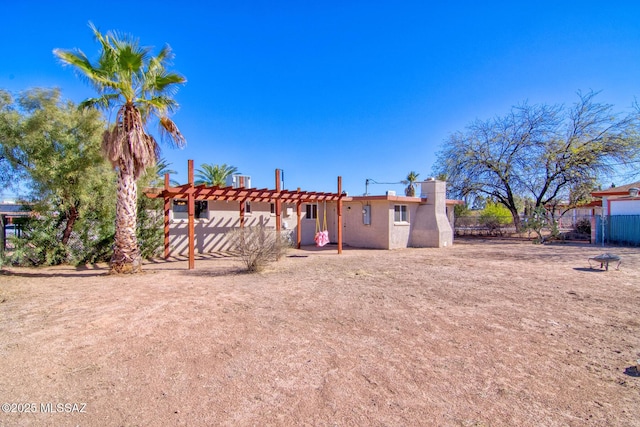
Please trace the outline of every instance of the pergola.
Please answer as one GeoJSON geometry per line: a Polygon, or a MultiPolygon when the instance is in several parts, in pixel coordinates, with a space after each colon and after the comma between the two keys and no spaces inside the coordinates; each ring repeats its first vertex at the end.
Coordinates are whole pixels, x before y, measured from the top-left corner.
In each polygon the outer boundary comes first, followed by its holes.
{"type": "Polygon", "coordinates": [[[188,207],[188,247],[189,269],[195,269],[195,235],[194,231],[195,207],[195,201],[239,201],[240,227],[244,227],[245,207],[245,202],[270,202],[275,204],[276,231],[281,231],[282,217],[282,203],[296,204],[297,218],[296,246],[300,249],[301,241],[301,204],[306,203],[312,203],[326,201],[337,201],[337,247],[338,254],[342,254],[342,200],[348,197],[342,191],[342,181],[339,175],[337,185],[337,193],[315,192],[280,189],[280,169],[275,170],[275,189],[240,188],[201,185],[195,186],[194,181],[194,167],[193,160],[188,160],[188,183],[177,187],[170,187],[169,174],[164,175],[164,189],[154,188],[145,190],[145,195],[150,198],[162,198],[164,202],[164,258],[168,258],[170,254],[170,220],[169,215],[172,199],[186,199],[188,207]]]}

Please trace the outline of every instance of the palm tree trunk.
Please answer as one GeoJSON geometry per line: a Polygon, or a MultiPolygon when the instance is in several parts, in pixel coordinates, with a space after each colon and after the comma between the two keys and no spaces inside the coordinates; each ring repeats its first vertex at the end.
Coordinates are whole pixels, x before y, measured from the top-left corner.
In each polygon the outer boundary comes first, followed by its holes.
{"type": "Polygon", "coordinates": [[[140,251],[138,246],[136,233],[137,215],[137,184],[132,172],[132,168],[119,166],[118,170],[115,235],[114,251],[110,263],[110,273],[114,274],[129,273],[137,273],[142,271],[142,265],[140,251]]]}

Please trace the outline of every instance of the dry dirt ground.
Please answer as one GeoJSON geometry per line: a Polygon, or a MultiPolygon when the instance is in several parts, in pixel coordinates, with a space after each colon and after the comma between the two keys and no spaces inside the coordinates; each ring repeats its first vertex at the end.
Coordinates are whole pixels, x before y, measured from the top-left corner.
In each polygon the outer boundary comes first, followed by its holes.
{"type": "Polygon", "coordinates": [[[107,276],[105,266],[30,269],[6,268],[0,275],[0,404],[0,425],[103,426],[235,425],[384,426],[640,426],[640,380],[634,368],[640,355],[640,248],[602,248],[586,245],[535,245],[530,242],[459,240],[450,248],[383,251],[348,249],[338,256],[335,248],[296,250],[261,274],[244,274],[236,259],[221,257],[196,260],[196,270],[188,271],[186,261],[146,263],[144,274],[131,277],[107,276]],[[610,251],[623,257],[620,270],[589,269],[587,258],[610,251]]]}

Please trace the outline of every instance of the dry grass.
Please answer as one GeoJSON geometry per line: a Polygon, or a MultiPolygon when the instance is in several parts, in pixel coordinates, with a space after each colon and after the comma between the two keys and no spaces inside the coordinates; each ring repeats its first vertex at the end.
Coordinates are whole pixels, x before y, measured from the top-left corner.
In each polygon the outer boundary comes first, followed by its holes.
{"type": "Polygon", "coordinates": [[[186,261],[148,263],[143,275],[128,277],[108,276],[106,267],[86,268],[11,269],[0,274],[1,400],[7,402],[87,403],[85,414],[0,413],[0,425],[146,426],[151,425],[289,425],[588,426],[639,426],[640,380],[631,369],[640,355],[640,248],[606,249],[622,256],[621,270],[591,270],[586,259],[605,251],[598,247],[457,240],[453,248],[381,251],[346,249],[340,257],[333,248],[297,250],[260,274],[241,273],[236,260],[224,257],[204,257],[196,262],[196,271],[186,271],[186,261]]]}

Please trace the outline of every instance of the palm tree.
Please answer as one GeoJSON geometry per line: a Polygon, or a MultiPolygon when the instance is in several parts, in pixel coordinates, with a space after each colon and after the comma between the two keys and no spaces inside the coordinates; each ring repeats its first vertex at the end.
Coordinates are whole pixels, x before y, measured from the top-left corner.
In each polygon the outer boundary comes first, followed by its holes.
{"type": "Polygon", "coordinates": [[[237,167],[225,164],[217,165],[205,164],[201,164],[201,169],[196,170],[196,179],[195,184],[198,185],[204,184],[208,186],[226,186],[226,178],[234,174],[238,173],[237,167]]]}
{"type": "Polygon", "coordinates": [[[155,164],[159,154],[159,147],[155,139],[146,129],[147,122],[153,118],[158,119],[161,134],[171,143],[180,147],[186,145],[186,140],[168,114],[177,108],[177,103],[172,97],[177,89],[176,85],[185,83],[186,79],[181,75],[167,71],[166,67],[173,56],[169,45],[162,48],[157,56],[153,56],[150,48],[140,46],[138,40],[110,32],[102,35],[93,24],[88,23],[101,47],[100,57],[96,63],[92,63],[82,51],[55,49],[54,54],[66,65],[70,65],[94,86],[100,96],[85,100],[80,105],[86,108],[95,107],[105,110],[117,108],[115,123],[103,134],[102,150],[117,172],[116,226],[113,253],[110,263],[110,273],[135,273],[141,271],[141,257],[136,235],[136,224],[137,180],[148,166],[155,164]]]}
{"type": "MultiPolygon", "coordinates": [[[[147,168],[146,173],[147,180],[149,185],[156,187],[160,187],[164,186],[164,175],[168,173],[169,174],[177,174],[176,170],[170,169],[171,163],[164,158],[159,158],[153,166],[147,168]]],[[[180,184],[176,179],[170,179],[170,186],[179,186],[180,184]]]]}
{"type": "Polygon", "coordinates": [[[410,197],[414,197],[415,195],[415,188],[414,186],[419,174],[413,171],[411,171],[408,175],[406,179],[407,180],[402,181],[403,184],[408,184],[406,188],[405,189],[405,195],[410,197]]]}

